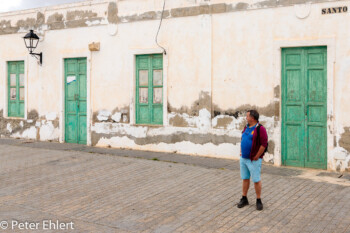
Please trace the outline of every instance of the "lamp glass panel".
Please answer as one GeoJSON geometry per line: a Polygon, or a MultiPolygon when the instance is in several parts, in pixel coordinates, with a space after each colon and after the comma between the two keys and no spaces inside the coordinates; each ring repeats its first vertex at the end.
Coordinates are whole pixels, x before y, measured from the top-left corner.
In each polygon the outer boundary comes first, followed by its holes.
{"type": "Polygon", "coordinates": [[[30,39],[29,38],[25,38],[24,41],[25,41],[25,45],[28,49],[30,46],[30,39]]]}

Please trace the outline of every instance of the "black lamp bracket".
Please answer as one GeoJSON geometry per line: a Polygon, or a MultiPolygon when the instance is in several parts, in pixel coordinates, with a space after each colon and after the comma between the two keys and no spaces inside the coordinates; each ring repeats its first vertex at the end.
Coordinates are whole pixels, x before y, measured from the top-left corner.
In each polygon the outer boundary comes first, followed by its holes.
{"type": "Polygon", "coordinates": [[[43,57],[42,53],[30,53],[30,55],[31,55],[37,59],[37,61],[38,59],[41,66],[42,64],[42,57],[43,57]]]}

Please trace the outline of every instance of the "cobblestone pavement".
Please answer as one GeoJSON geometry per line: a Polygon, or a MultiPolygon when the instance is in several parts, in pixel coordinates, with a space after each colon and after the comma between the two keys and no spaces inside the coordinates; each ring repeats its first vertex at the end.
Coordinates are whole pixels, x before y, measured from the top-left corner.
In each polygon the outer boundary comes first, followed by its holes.
{"type": "Polygon", "coordinates": [[[264,211],[259,212],[255,208],[255,194],[252,188],[248,195],[250,206],[239,209],[235,206],[241,196],[241,183],[237,161],[205,158],[182,157],[172,153],[173,162],[158,161],[161,156],[145,159],[136,159],[142,154],[149,155],[150,152],[137,152],[129,151],[123,153],[138,154],[133,157],[118,156],[106,153],[83,150],[75,150],[65,144],[51,143],[42,144],[2,139],[0,143],[0,227],[6,227],[3,221],[8,221],[6,232],[19,231],[18,226],[14,226],[15,230],[9,230],[13,224],[29,222],[38,223],[38,230],[28,230],[20,232],[43,232],[43,220],[57,220],[61,223],[73,223],[74,230],[70,230],[69,225],[64,225],[69,229],[59,231],[49,230],[44,232],[228,232],[350,232],[350,183],[346,174],[340,179],[332,173],[304,169],[278,168],[263,164],[262,173],[264,211]],[[187,160],[186,164],[174,160],[187,160]]]}

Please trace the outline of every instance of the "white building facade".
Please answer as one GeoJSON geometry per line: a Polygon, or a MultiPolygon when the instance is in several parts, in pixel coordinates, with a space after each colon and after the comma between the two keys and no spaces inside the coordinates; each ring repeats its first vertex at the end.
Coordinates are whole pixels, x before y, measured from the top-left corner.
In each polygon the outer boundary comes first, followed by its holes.
{"type": "Polygon", "coordinates": [[[239,158],[241,132],[245,123],[245,111],[256,108],[260,114],[260,122],[268,129],[269,147],[264,160],[277,166],[286,165],[344,171],[350,169],[350,27],[349,2],[314,0],[306,3],[300,0],[272,1],[194,0],[164,0],[144,0],[110,1],[99,0],[0,14],[0,135],[7,137],[85,144],[95,146],[169,152],[235,159],[239,158]],[[43,52],[43,62],[41,66],[28,52],[23,42],[23,37],[31,28],[41,38],[35,52],[43,52]]]}

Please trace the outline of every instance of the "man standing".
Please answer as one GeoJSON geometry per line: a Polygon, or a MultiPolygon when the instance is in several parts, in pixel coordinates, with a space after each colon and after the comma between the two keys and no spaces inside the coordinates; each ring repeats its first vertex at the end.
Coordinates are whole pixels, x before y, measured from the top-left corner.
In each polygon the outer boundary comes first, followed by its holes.
{"type": "Polygon", "coordinates": [[[250,204],[248,203],[247,195],[250,183],[250,178],[251,176],[253,180],[257,198],[256,205],[257,210],[263,210],[263,205],[261,201],[261,191],[262,187],[261,180],[261,169],[262,159],[265,153],[265,149],[268,145],[268,138],[266,130],[259,122],[259,113],[255,110],[249,110],[246,115],[247,125],[244,129],[242,133],[241,146],[240,169],[241,177],[243,181],[243,185],[242,189],[243,193],[242,197],[240,201],[237,205],[238,209],[250,204]]]}

